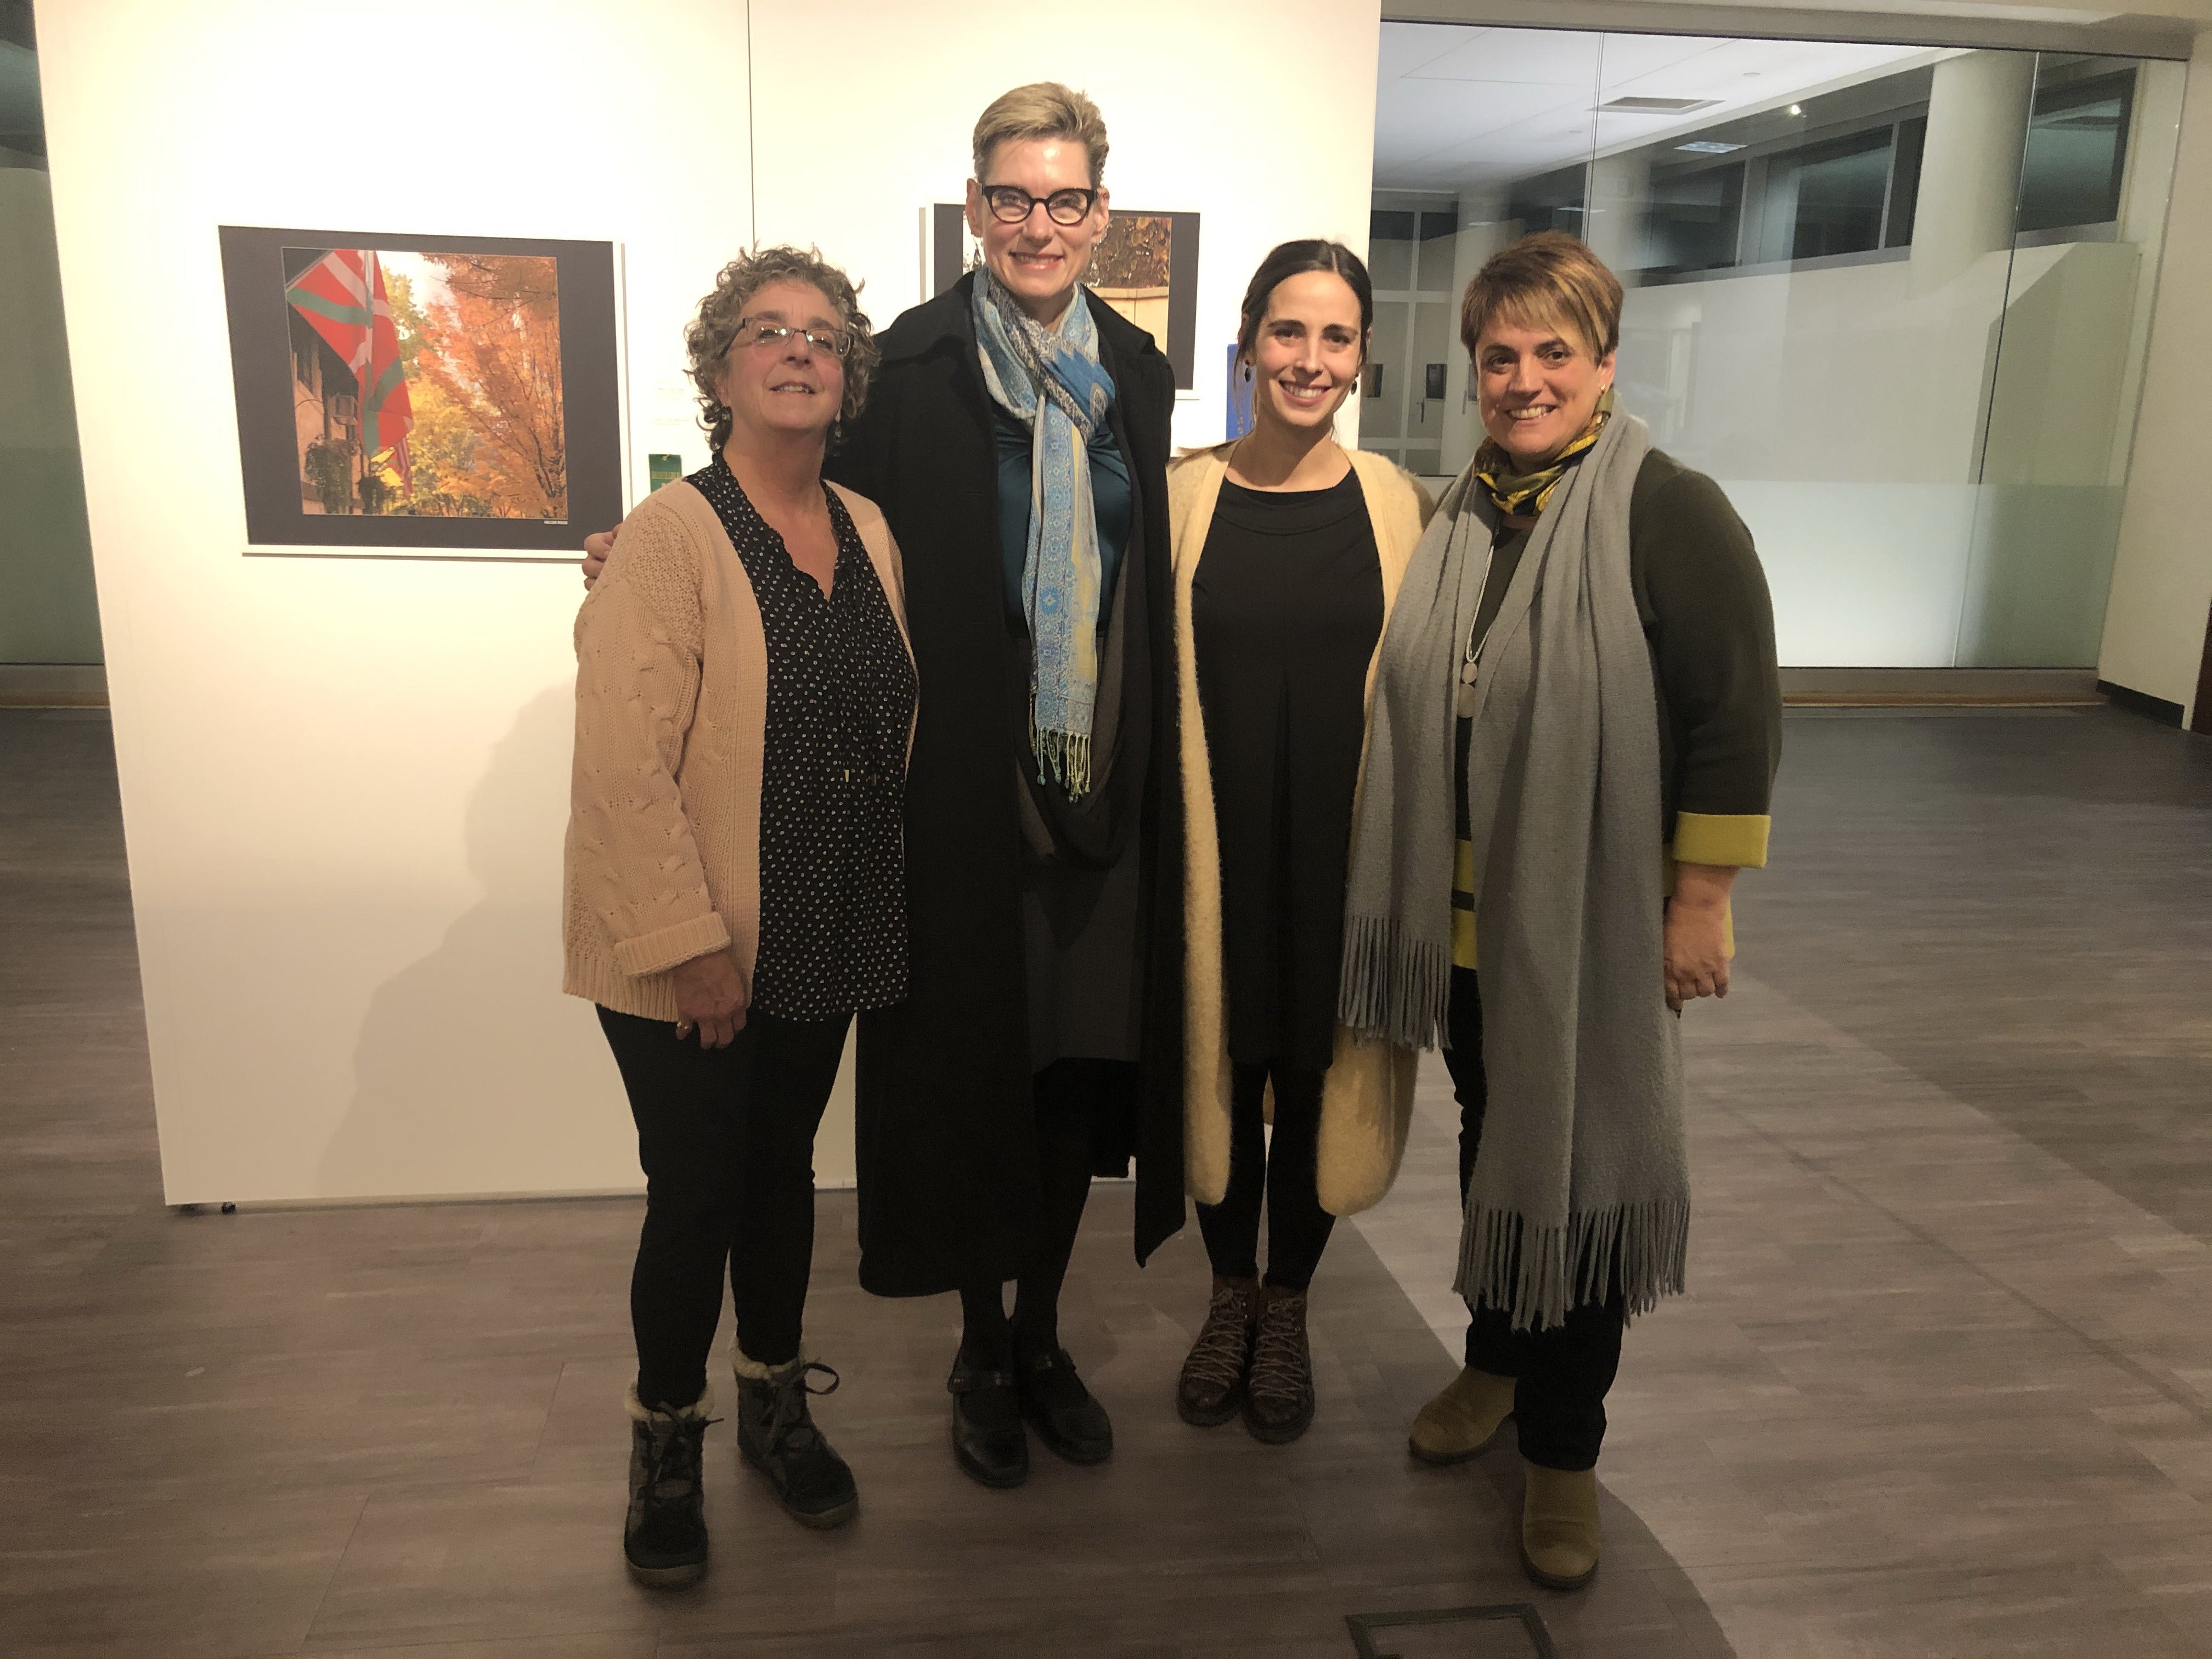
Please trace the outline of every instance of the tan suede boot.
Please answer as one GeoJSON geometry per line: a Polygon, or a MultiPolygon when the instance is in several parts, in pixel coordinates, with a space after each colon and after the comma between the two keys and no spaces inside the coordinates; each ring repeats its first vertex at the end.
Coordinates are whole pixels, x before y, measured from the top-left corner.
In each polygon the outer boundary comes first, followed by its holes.
{"type": "Polygon", "coordinates": [[[1553,1470],[1523,1462],[1526,1481],[1521,1552],[1523,1568],[1533,1581],[1547,1589],[1564,1591],[1579,1589],[1589,1583],[1597,1569],[1601,1545],[1595,1469],[1575,1472],[1553,1470]]]}
{"type": "Polygon", "coordinates": [[[1409,1435],[1409,1449],[1415,1457],[1434,1465],[1449,1465],[1468,1461],[1485,1450],[1493,1441],[1513,1409],[1516,1379],[1495,1376],[1469,1365],[1419,1411],[1409,1435]]]}

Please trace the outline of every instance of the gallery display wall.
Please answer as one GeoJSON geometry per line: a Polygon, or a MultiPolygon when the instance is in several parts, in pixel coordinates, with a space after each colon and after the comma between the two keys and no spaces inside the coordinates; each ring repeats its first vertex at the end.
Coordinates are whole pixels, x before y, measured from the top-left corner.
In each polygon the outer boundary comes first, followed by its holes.
{"type": "MultiPolygon", "coordinates": [[[[959,13],[867,1],[553,0],[524,12],[501,0],[403,0],[360,13],[263,0],[49,0],[37,10],[59,258],[106,657],[167,1197],[173,1203],[629,1190],[639,1182],[626,1108],[588,1006],[558,995],[560,854],[568,793],[574,565],[349,549],[248,550],[218,226],[286,227],[616,244],[618,258],[627,500],[648,489],[648,454],[702,462],[678,336],[720,262],[753,237],[817,243],[856,276],[879,324],[923,295],[922,210],[960,189],[973,118],[1001,89],[1047,76],[1083,86],[1102,104],[1113,134],[1107,184],[1123,201],[1203,217],[1196,386],[1177,407],[1176,441],[1204,442],[1222,431],[1221,361],[1244,281],[1267,246],[1295,234],[1365,238],[1377,17],[1358,0],[1234,0],[1199,9],[1136,0],[1099,19],[979,0],[959,13]],[[1234,90],[1259,41],[1288,41],[1331,81],[1252,156],[1253,94],[1234,90]]],[[[850,1179],[849,1124],[832,1120],[817,1160],[824,1183],[850,1179]]]]}

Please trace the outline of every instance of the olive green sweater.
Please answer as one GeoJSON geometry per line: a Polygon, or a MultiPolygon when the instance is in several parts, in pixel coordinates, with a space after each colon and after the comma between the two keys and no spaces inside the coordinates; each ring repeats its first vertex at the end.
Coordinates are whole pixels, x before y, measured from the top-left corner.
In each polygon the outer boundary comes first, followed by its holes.
{"type": "MultiPolygon", "coordinates": [[[[1662,810],[1660,838],[1672,860],[1723,866],[1762,866],[1766,863],[1771,789],[1781,747],[1781,703],[1771,599],[1751,537],[1717,483],[1655,448],[1639,469],[1631,501],[1631,581],[1652,660],[1659,722],[1662,810]]],[[[1508,535],[1495,549],[1477,614],[1475,633],[1487,633],[1530,537],[1522,530],[1508,535]]],[[[1463,787],[1454,933],[1455,965],[1473,968],[1472,847],[1465,840],[1463,787]]]]}

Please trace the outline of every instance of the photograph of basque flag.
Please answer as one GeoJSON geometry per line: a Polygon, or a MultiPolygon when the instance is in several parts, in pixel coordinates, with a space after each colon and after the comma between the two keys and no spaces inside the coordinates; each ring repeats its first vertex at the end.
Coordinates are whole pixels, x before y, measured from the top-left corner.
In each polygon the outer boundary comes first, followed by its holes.
{"type": "Polygon", "coordinates": [[[580,544],[581,526],[619,520],[623,499],[611,244],[349,235],[225,228],[222,233],[250,551],[436,548],[455,556],[491,556],[580,544]]]}

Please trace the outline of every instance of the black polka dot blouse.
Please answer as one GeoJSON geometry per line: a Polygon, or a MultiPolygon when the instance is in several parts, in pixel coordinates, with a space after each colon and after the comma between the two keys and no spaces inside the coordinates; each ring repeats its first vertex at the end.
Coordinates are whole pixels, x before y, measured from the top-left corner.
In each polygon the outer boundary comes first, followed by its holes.
{"type": "Polygon", "coordinates": [[[916,678],[889,602],[850,515],[834,491],[824,486],[838,548],[830,594],[794,565],[780,535],[763,520],[720,456],[688,479],[713,504],[746,572],[758,604],[766,637],[768,675],[760,832],[760,933],[750,1007],[780,1019],[818,1020],[899,1002],[908,991],[908,934],[903,881],[902,805],[908,740],[916,693],[916,678]]]}

